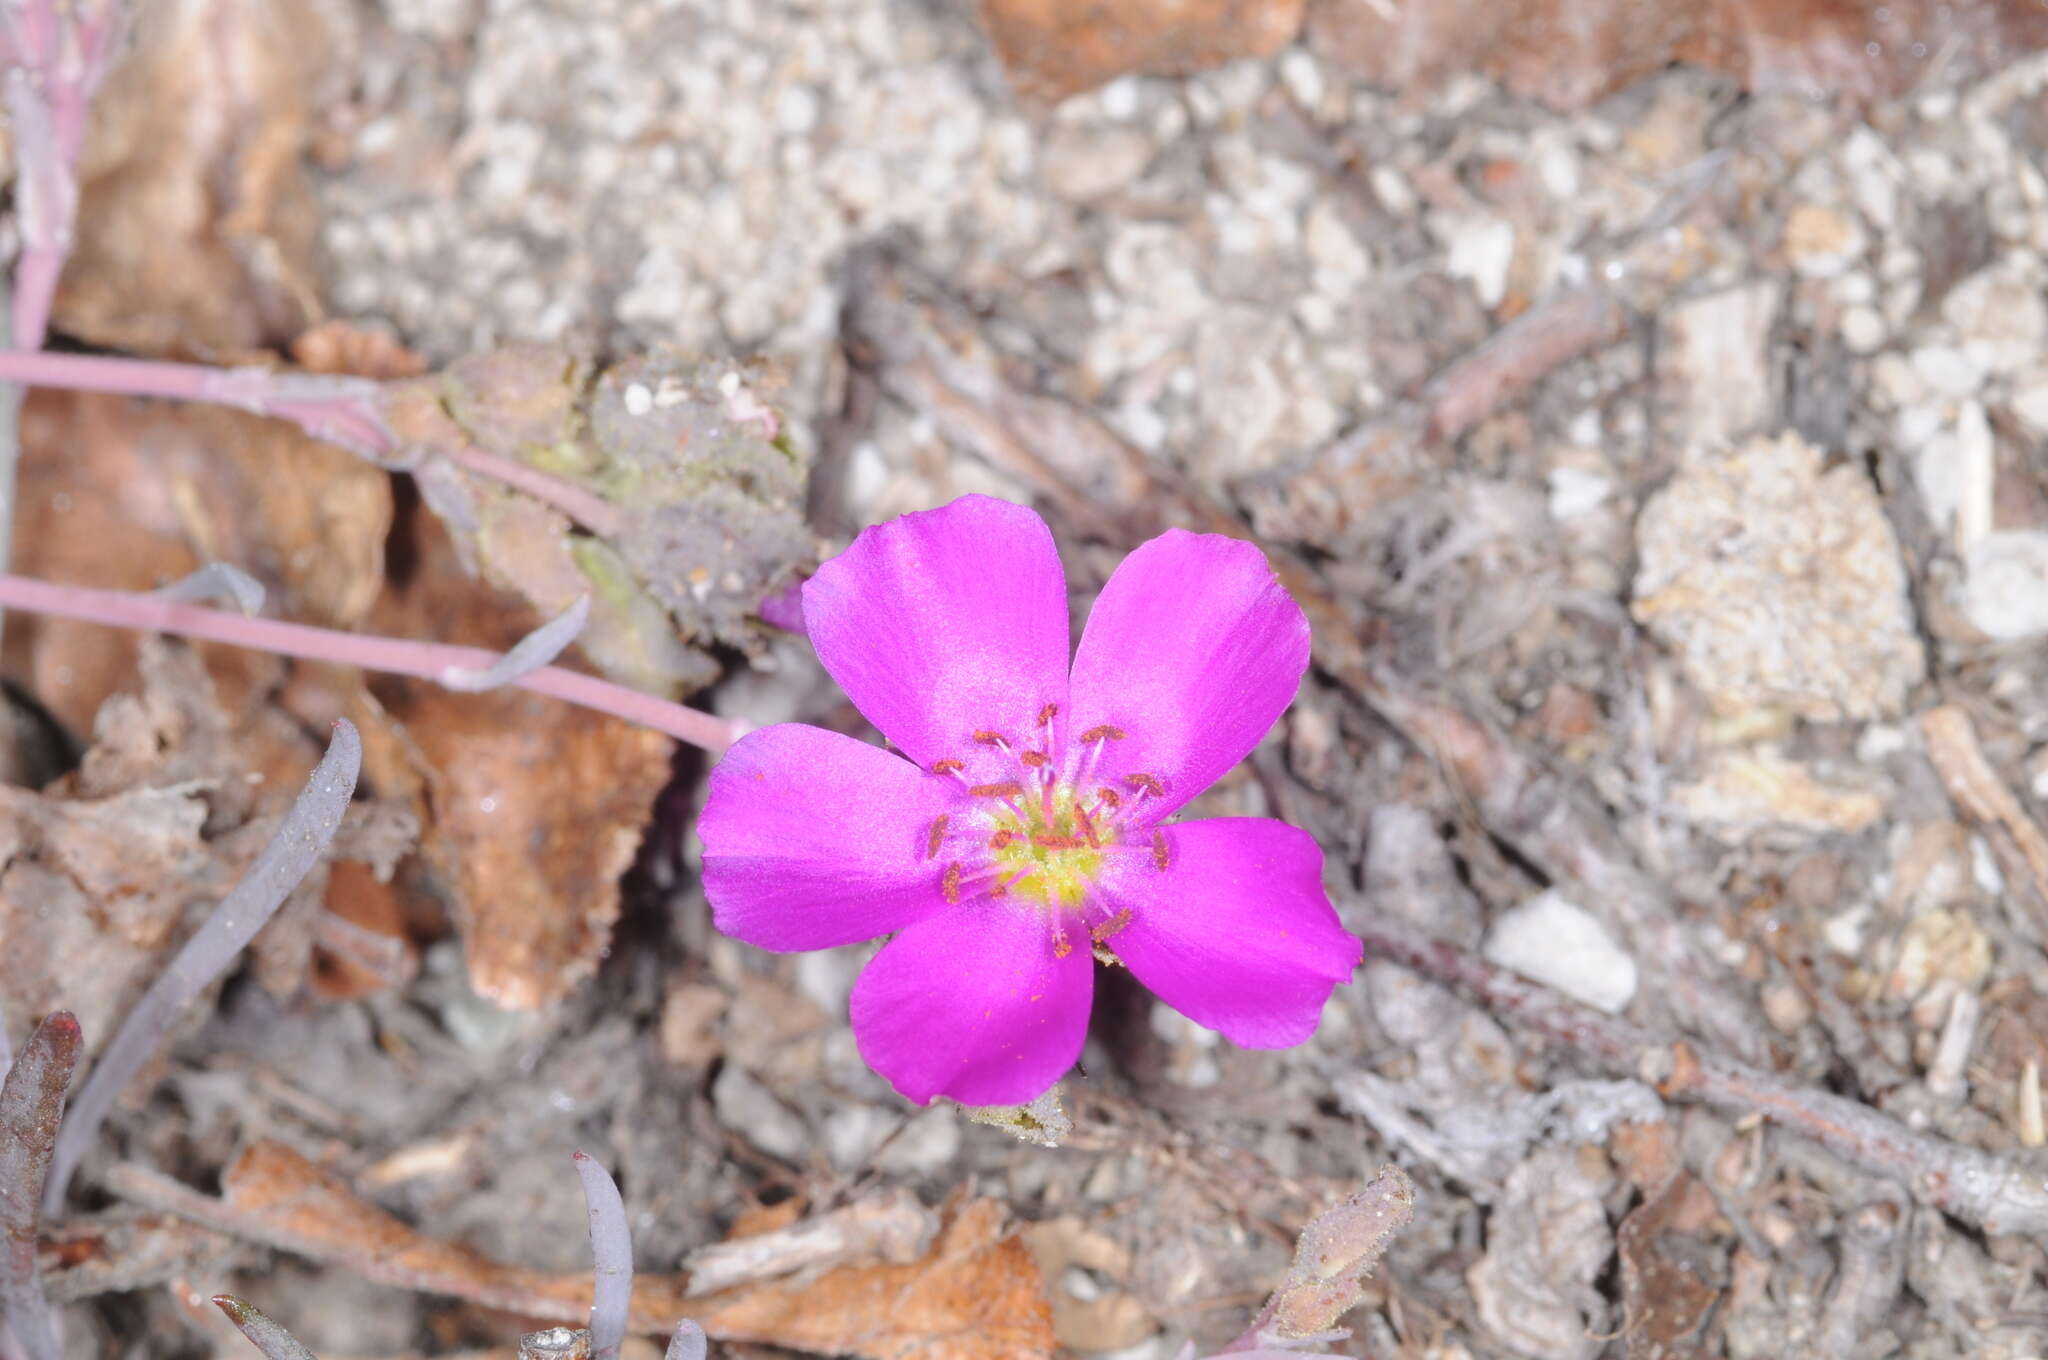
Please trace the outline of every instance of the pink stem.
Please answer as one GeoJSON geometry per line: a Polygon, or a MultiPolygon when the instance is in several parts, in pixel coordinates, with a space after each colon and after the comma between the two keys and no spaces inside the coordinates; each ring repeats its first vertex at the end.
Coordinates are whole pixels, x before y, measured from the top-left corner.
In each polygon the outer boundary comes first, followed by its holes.
{"type": "MultiPolygon", "coordinates": [[[[127,628],[147,629],[309,660],[335,663],[433,680],[450,667],[479,671],[497,662],[501,654],[480,648],[373,636],[240,615],[139,593],[54,584],[0,573],[0,607],[127,628]]],[[[747,726],[584,674],[549,665],[520,677],[515,685],[657,730],[718,755],[748,730],[747,726]]]]}
{"type": "MultiPolygon", "coordinates": [[[[311,435],[382,463],[397,451],[398,442],[382,416],[380,386],[367,380],[336,376],[276,372],[256,367],[225,369],[174,362],[0,349],[0,383],[223,404],[294,422],[311,435]]],[[[524,464],[467,444],[432,449],[467,470],[512,487],[555,507],[599,536],[616,537],[627,527],[619,510],[591,492],[524,464]]]]}

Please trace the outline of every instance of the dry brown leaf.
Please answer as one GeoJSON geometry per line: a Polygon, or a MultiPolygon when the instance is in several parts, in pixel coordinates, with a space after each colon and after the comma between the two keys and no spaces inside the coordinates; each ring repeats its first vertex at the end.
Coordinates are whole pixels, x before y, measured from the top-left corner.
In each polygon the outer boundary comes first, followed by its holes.
{"type": "Polygon", "coordinates": [[[1123,0],[1113,5],[1094,0],[983,0],[983,18],[1016,90],[1029,97],[1056,100],[1102,84],[1123,74],[1182,75],[1236,59],[1270,56],[1291,42],[1301,26],[1304,0],[1123,0]]]}
{"type": "Polygon", "coordinates": [[[2031,0],[1896,0],[1881,6],[1858,0],[1714,0],[1698,5],[1607,0],[1313,0],[1306,25],[1313,46],[1354,75],[1373,83],[1420,95],[1457,75],[1480,70],[1499,79],[1510,89],[1562,109],[1579,109],[1676,60],[1703,65],[1758,93],[1826,93],[1855,103],[1897,96],[1938,71],[1945,80],[1967,79],[2048,44],[2048,13],[2031,0]]]}
{"type": "Polygon", "coordinates": [[[1701,1226],[1718,1212],[1711,1196],[1700,1182],[1681,1170],[1622,1221],[1615,1242],[1621,1262],[1629,1360],[1691,1360],[1706,1353],[1695,1344],[1700,1330],[1722,1290],[1709,1276],[1722,1273],[1721,1254],[1698,1236],[1701,1226]]]}
{"type": "MultiPolygon", "coordinates": [[[[635,1274],[630,1326],[635,1331],[666,1336],[681,1317],[692,1317],[714,1338],[882,1360],[1048,1360],[1055,1347],[1038,1269],[1018,1236],[1006,1229],[1006,1210],[993,1200],[973,1200],[956,1207],[929,1254],[910,1264],[840,1268],[809,1281],[747,1287],[690,1299],[685,1275],[635,1274]]],[[[241,1237],[353,1269],[369,1280],[466,1299],[539,1320],[581,1323],[588,1313],[591,1283],[587,1273],[554,1274],[504,1265],[458,1245],[428,1238],[360,1198],[343,1182],[279,1143],[258,1140],[223,1175],[224,1198],[214,1199],[131,1163],[114,1169],[108,1179],[115,1192],[241,1237]]]]}
{"type": "MultiPolygon", "coordinates": [[[[371,684],[376,699],[405,732],[416,759],[426,861],[449,902],[466,947],[472,986],[502,1006],[528,1010],[550,1004],[595,971],[619,909],[618,881],[633,859],[656,796],[669,777],[671,740],[659,733],[515,688],[463,694],[405,677],[377,677],[371,684]]],[[[402,586],[390,593],[375,619],[380,632],[505,649],[543,620],[522,601],[465,576],[438,521],[417,513],[409,522],[417,548],[402,586]]],[[[394,793],[405,776],[372,768],[393,778],[377,787],[394,793]]]]}
{"type": "MultiPolygon", "coordinates": [[[[0,1007],[9,1033],[22,1033],[36,1017],[61,1006],[79,1016],[89,1053],[103,1045],[135,999],[196,925],[240,878],[275,829],[251,794],[240,731],[221,712],[199,659],[178,644],[151,639],[142,652],[142,694],[116,696],[103,708],[81,766],[39,793],[0,784],[0,1007]]],[[[305,972],[315,906],[325,883],[325,865],[312,875],[250,947],[257,978],[276,993],[295,992],[305,972]]],[[[388,862],[410,833],[367,803],[354,812],[337,845],[338,855],[388,862]]]]}
{"type": "Polygon", "coordinates": [[[77,237],[55,304],[55,328],[101,345],[142,353],[222,359],[282,346],[314,320],[320,307],[311,267],[317,221],[314,202],[301,165],[321,76],[348,70],[347,35],[334,20],[335,9],[309,0],[158,0],[140,10],[128,52],[96,97],[80,168],[82,187],[77,237]]]}
{"type": "MultiPolygon", "coordinates": [[[[305,622],[346,628],[362,621],[382,585],[384,545],[393,513],[388,475],[285,424],[226,408],[184,406],[39,390],[27,400],[14,530],[13,569],[42,579],[109,588],[152,590],[214,560],[252,573],[269,590],[266,613],[305,622]]],[[[85,733],[107,696],[133,688],[139,635],[85,623],[15,615],[5,633],[4,667],[75,733],[85,733]]],[[[236,713],[275,683],[282,670],[273,660],[222,650],[210,668],[236,713]]]]}

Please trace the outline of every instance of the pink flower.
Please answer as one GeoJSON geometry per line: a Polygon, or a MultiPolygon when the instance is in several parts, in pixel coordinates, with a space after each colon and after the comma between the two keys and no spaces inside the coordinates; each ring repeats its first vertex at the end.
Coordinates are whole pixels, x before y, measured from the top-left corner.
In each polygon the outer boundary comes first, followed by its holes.
{"type": "Polygon", "coordinates": [[[1047,525],[1030,509],[976,495],[867,529],[802,588],[802,616],[822,664],[899,753],[803,724],[767,726],[736,742],[713,771],[701,821],[706,892],[721,931],[770,951],[814,950],[894,934],[861,974],[851,996],[851,1021],[862,1056],[912,1102],[944,1095],[968,1105],[1024,1104],[1046,1091],[1077,1059],[1085,1037],[1096,954],[1122,964],[1176,1011],[1246,1047],[1279,1048],[1306,1040],[1334,986],[1352,976],[1362,945],[1343,930],[1321,884],[1322,851],[1306,832],[1267,818],[1168,820],[1257,745],[1294,696],[1309,659],[1308,622],[1252,543],[1173,530],[1137,548],[1105,585],[1070,664],[1066,581],[1047,525]]]}

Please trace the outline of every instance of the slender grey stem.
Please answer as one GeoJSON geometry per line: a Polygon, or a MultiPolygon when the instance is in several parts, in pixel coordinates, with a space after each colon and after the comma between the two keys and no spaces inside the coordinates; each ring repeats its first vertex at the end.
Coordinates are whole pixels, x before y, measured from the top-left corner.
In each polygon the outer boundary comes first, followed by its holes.
{"type": "Polygon", "coordinates": [[[616,1360],[625,1336],[630,1308],[633,1270],[631,1239],[621,1195],[611,1175],[597,1162],[580,1151],[573,1154],[574,1165],[581,1180],[587,1206],[594,1263],[595,1282],[589,1329],[592,1360],[616,1360]]]}
{"type": "Polygon", "coordinates": [[[53,1214],[62,1206],[71,1173],[123,1088],[156,1051],[179,1012],[202,990],[223,973],[324,854],[352,797],[363,757],[360,738],[352,723],[338,720],[328,750],[302,792],[248,872],[152,984],[124,1022],[85,1083],[59,1135],[43,1197],[44,1213],[53,1214]]]}

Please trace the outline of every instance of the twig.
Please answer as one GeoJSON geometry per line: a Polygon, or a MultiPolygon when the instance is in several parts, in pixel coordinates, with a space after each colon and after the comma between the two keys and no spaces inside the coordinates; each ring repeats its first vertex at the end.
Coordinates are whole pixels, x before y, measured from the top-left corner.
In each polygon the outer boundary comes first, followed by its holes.
{"type": "Polygon", "coordinates": [[[1425,438],[1450,442],[1567,362],[1607,347],[1625,335],[1630,314],[1605,286],[1594,284],[1554,294],[1489,336],[1486,340],[1445,367],[1426,384],[1422,395],[1426,413],[1425,438]]]}
{"type": "Polygon", "coordinates": [[[74,1016],[61,1010],[45,1018],[33,1033],[0,1089],[0,1234],[4,1234],[4,1257],[0,1257],[0,1314],[25,1360],[59,1360],[62,1354],[39,1276],[37,1261],[39,1205],[63,1113],[64,1099],[79,1052],[81,1032],[74,1016]]]}
{"type": "Polygon", "coordinates": [[[1496,1014],[1604,1066],[1654,1084],[1665,1099],[1695,1101],[1743,1115],[1762,1115],[1867,1171],[1899,1181],[1918,1201],[1993,1232],[2033,1235],[2048,1231],[2048,1177],[1986,1152],[1913,1130],[1864,1104],[1796,1085],[1741,1063],[1700,1054],[1690,1045],[1613,1018],[1396,920],[1380,919],[1359,932],[1367,956],[1391,960],[1435,981],[1461,989],[1496,1014]]]}
{"type": "Polygon", "coordinates": [[[236,1296],[228,1294],[213,1295],[212,1301],[268,1360],[318,1360],[313,1352],[290,1334],[284,1327],[236,1296]]]}
{"type": "MultiPolygon", "coordinates": [[[[58,585],[0,573],[0,606],[121,627],[162,632],[303,659],[327,662],[438,681],[448,669],[480,671],[499,663],[501,654],[479,648],[364,635],[235,614],[167,600],[147,594],[58,585]]],[[[746,731],[742,725],[595,677],[546,665],[513,681],[513,685],[647,726],[717,755],[746,731]]]]}
{"type": "Polygon", "coordinates": [[[1521,752],[1497,730],[1449,700],[1423,692],[1381,667],[1361,665],[1334,670],[1358,687],[1365,701],[1422,751],[1444,762],[1488,830],[1513,846],[1552,877],[1581,884],[1590,910],[1606,915],[1649,976],[1644,999],[1686,1028],[1749,1061],[1764,1057],[1759,1025],[1732,985],[1727,970],[1688,935],[1667,890],[1636,864],[1577,786],[1521,752]]]}
{"type": "Polygon", "coordinates": [[[591,1360],[616,1360],[627,1330],[632,1298],[633,1261],[631,1240],[621,1195],[614,1180],[602,1166],[580,1150],[572,1156],[583,1189],[588,1213],[595,1282],[589,1322],[591,1360]]]}
{"type": "Polygon", "coordinates": [[[155,1052],[178,1012],[226,969],[317,863],[329,844],[354,793],[362,758],[361,740],[352,723],[339,720],[325,756],[251,868],[153,982],[121,1026],[84,1085],[58,1139],[48,1182],[43,1189],[44,1212],[53,1215],[61,1208],[71,1174],[120,1092],[155,1052]]]}

